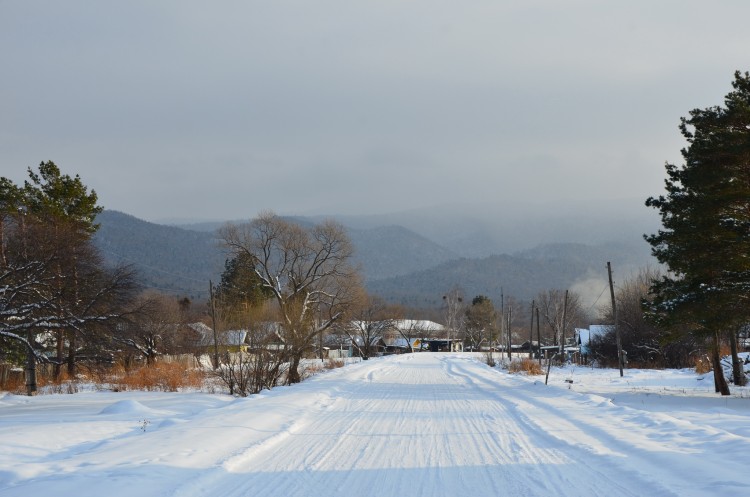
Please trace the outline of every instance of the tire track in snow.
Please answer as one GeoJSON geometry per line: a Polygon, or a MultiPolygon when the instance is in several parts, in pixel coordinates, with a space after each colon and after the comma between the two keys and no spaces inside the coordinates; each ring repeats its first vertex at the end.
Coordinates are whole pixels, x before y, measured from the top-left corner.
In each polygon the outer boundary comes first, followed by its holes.
{"type": "MultiPolygon", "coordinates": [[[[208,471],[173,494],[178,497],[213,495],[228,497],[255,495],[291,497],[321,495],[329,497],[368,496],[430,497],[464,495],[474,497],[503,495],[537,497],[561,496],[578,497],[609,495],[620,497],[706,495],[705,488],[692,488],[683,484],[679,491],[670,488],[678,471],[660,467],[659,457],[637,444],[628,444],[597,426],[581,426],[581,411],[588,408],[598,413],[611,414],[616,422],[636,423],[608,405],[594,406],[587,396],[573,397],[563,390],[530,387],[530,383],[490,370],[475,360],[446,355],[416,354],[365,362],[283,392],[289,403],[299,401],[295,388],[306,388],[316,396],[316,404],[302,399],[298,416],[291,417],[275,435],[228,455],[208,471]],[[659,475],[666,475],[667,484],[659,480],[659,475]]],[[[659,433],[654,426],[647,433],[659,433]]]]}
{"type": "Polygon", "coordinates": [[[474,380],[494,386],[499,400],[509,405],[509,409],[532,430],[596,455],[600,463],[610,463],[609,472],[623,473],[632,481],[641,480],[640,485],[652,486],[654,495],[704,496],[712,494],[718,486],[733,488],[739,491],[747,488],[745,482],[717,480],[713,475],[725,473],[709,466],[692,447],[691,440],[698,440],[705,445],[706,429],[712,436],[723,439],[717,443],[717,451],[735,441],[739,453],[748,447],[747,439],[711,428],[693,426],[688,422],[657,413],[647,413],[609,404],[603,397],[600,402],[594,397],[536,384],[522,378],[505,375],[487,369],[485,374],[473,375],[474,380]],[[678,466],[674,462],[675,453],[683,460],[678,466]],[[601,453],[602,445],[606,446],[611,454],[601,453]],[[691,475],[687,483],[685,475],[691,475]]]}
{"type": "MultiPolygon", "coordinates": [[[[610,467],[598,468],[591,465],[592,451],[599,461],[604,454],[593,444],[583,451],[578,444],[570,444],[569,440],[559,438],[543,430],[507,398],[514,396],[508,387],[500,391],[497,384],[484,377],[475,364],[458,362],[454,360],[448,364],[451,373],[464,379],[468,385],[484,390],[502,409],[503,414],[497,421],[497,430],[511,431],[514,442],[527,457],[536,462],[527,476],[528,487],[523,495],[550,495],[574,497],[608,495],[639,497],[643,495],[642,488],[653,487],[648,496],[678,496],[660,485],[639,483],[633,486],[633,474],[623,474],[619,469],[610,467]],[[539,454],[539,448],[549,447],[551,452],[539,454]]],[[[565,430],[570,437],[575,437],[576,431],[572,426],[565,430]]]]}
{"type": "Polygon", "coordinates": [[[323,391],[314,395],[314,399],[303,411],[304,415],[299,417],[284,416],[280,418],[275,428],[266,427],[265,431],[271,434],[266,437],[262,437],[220,459],[213,468],[203,471],[196,477],[181,485],[171,495],[175,497],[198,497],[215,494],[215,488],[220,487],[226,480],[226,475],[238,471],[272,451],[296,433],[303,430],[309,419],[314,413],[327,410],[335,401],[330,392],[323,391]]]}
{"type": "MultiPolygon", "coordinates": [[[[358,410],[363,414],[378,408],[389,423],[372,426],[355,436],[355,442],[376,438],[371,451],[378,463],[376,470],[387,476],[388,482],[371,479],[372,488],[388,483],[383,495],[430,495],[452,495],[474,488],[470,495],[510,491],[514,482],[502,482],[498,475],[489,475],[488,467],[497,460],[498,455],[507,454],[486,433],[486,419],[471,410],[470,405],[478,399],[466,399],[463,387],[444,372],[436,377],[434,372],[443,368],[435,363],[429,368],[396,360],[368,378],[382,382],[367,389],[368,399],[359,402],[358,410]],[[448,481],[453,474],[454,481],[439,490],[428,484],[414,488],[407,479],[395,477],[402,468],[415,469],[421,478],[430,481],[448,481]],[[479,467],[481,471],[455,471],[462,467],[479,467]],[[474,447],[474,451],[465,451],[466,446],[474,447]],[[417,388],[420,392],[411,394],[417,388]]],[[[356,484],[356,476],[349,476],[344,483],[344,487],[356,484]]],[[[367,458],[361,456],[356,462],[368,462],[367,458]]],[[[352,469],[358,469],[356,463],[352,469]]]]}
{"type": "Polygon", "coordinates": [[[478,457],[475,450],[466,452],[466,446],[482,446],[479,441],[487,439],[486,421],[477,425],[478,416],[467,415],[464,387],[446,373],[435,375],[441,368],[435,361],[405,369],[402,364],[389,361],[373,361],[370,372],[362,377],[373,382],[349,382],[336,403],[337,409],[315,413],[315,419],[307,423],[303,432],[299,430],[283,440],[281,448],[262,460],[255,458],[257,466],[242,477],[227,475],[211,484],[225,496],[254,494],[263,495],[310,495],[322,492],[328,495],[351,495],[356,488],[368,495],[403,495],[406,488],[408,495],[436,495],[434,486],[421,484],[415,486],[409,475],[414,474],[431,481],[452,480],[448,491],[439,495],[454,495],[469,488],[475,488],[473,495],[493,495],[502,490],[512,488],[514,480],[505,481],[489,473],[499,454],[509,454],[508,450],[486,450],[478,457]],[[456,469],[470,463],[481,470],[466,471],[466,478],[456,469]],[[336,490],[330,488],[330,481],[336,481],[336,490]],[[445,396],[446,386],[453,391],[445,396]],[[278,477],[279,473],[290,477],[278,477]]]}
{"type": "MultiPolygon", "coordinates": [[[[570,469],[570,459],[550,443],[539,444],[528,438],[524,424],[500,422],[509,418],[508,409],[483,387],[473,383],[449,363],[425,356],[408,363],[399,360],[375,361],[357,376],[364,381],[348,382],[330,409],[307,416],[304,425],[283,437],[271,453],[249,451],[243,462],[248,472],[222,475],[210,485],[228,497],[248,494],[296,496],[324,493],[331,496],[361,493],[373,495],[453,495],[466,492],[470,495],[546,495],[570,484],[565,472],[570,469]],[[416,475],[421,482],[440,481],[442,485],[413,485],[410,475],[416,475]]],[[[574,495],[596,495],[578,486],[574,495]]],[[[617,486],[618,495],[632,495],[617,486]]]]}

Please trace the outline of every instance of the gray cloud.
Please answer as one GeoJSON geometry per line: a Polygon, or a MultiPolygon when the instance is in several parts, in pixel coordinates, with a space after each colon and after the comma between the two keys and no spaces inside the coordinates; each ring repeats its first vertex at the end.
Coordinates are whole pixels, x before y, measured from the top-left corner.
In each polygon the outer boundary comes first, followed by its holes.
{"type": "Polygon", "coordinates": [[[21,181],[26,167],[51,159],[95,188],[103,205],[144,217],[239,218],[268,208],[287,213],[380,212],[451,202],[492,202],[496,200],[643,197],[660,192],[663,161],[679,161],[678,120],[692,108],[720,104],[735,69],[746,69],[750,33],[745,27],[750,5],[740,0],[711,4],[695,1],[604,3],[591,0],[510,2],[327,0],[314,2],[62,1],[0,2],[0,163],[2,174],[21,181]]]}

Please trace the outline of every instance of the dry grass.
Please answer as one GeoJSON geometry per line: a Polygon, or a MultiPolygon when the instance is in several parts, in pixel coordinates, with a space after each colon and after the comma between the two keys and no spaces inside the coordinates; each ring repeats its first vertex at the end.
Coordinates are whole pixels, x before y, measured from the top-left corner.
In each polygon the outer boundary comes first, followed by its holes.
{"type": "Polygon", "coordinates": [[[312,363],[302,363],[299,368],[300,378],[302,380],[309,378],[316,374],[320,373],[323,369],[324,365],[320,362],[316,362],[312,363]]]}
{"type": "Polygon", "coordinates": [[[510,373],[521,373],[531,375],[540,375],[544,374],[541,367],[538,362],[538,361],[526,358],[519,361],[515,361],[511,362],[508,369],[510,373]]]}
{"type": "Polygon", "coordinates": [[[185,369],[181,364],[157,363],[150,366],[144,366],[127,370],[121,366],[115,366],[110,371],[109,383],[114,391],[158,391],[175,392],[181,389],[190,388],[200,389],[205,381],[205,375],[202,371],[194,369],[185,369]]]}
{"type": "Polygon", "coordinates": [[[324,368],[327,369],[334,369],[343,367],[345,364],[343,359],[332,359],[328,358],[324,363],[324,368]]]}
{"type": "Polygon", "coordinates": [[[62,382],[57,382],[49,384],[43,387],[45,393],[58,394],[73,394],[79,392],[79,384],[75,381],[66,381],[62,382]]]}
{"type": "MultiPolygon", "coordinates": [[[[113,365],[79,363],[77,378],[69,378],[64,368],[59,378],[55,379],[53,373],[53,366],[49,364],[37,364],[37,394],[70,393],[77,393],[83,385],[99,390],[126,391],[157,391],[174,392],[184,389],[193,389],[202,390],[207,383],[206,372],[198,368],[186,367],[184,361],[169,362],[159,361],[149,366],[143,365],[136,366],[119,362],[113,365]]],[[[6,391],[25,396],[26,391],[24,371],[15,369],[2,372],[0,390],[6,391]]]]}
{"type": "Polygon", "coordinates": [[[18,373],[14,372],[14,373],[7,376],[0,386],[0,390],[3,390],[17,394],[21,394],[25,393],[25,378],[23,372],[18,373]]]}
{"type": "MultiPolygon", "coordinates": [[[[46,364],[42,365],[37,365],[36,379],[37,389],[37,393],[44,394],[70,394],[79,392],[78,381],[72,377],[71,379],[64,368],[58,378],[54,377],[52,365],[46,364]]],[[[25,373],[20,370],[16,370],[4,376],[5,380],[0,385],[0,390],[4,390],[19,395],[26,395],[25,373]]]]}
{"type": "Polygon", "coordinates": [[[698,374],[705,374],[712,371],[712,366],[710,360],[706,357],[700,357],[695,360],[695,372],[698,374]]]}

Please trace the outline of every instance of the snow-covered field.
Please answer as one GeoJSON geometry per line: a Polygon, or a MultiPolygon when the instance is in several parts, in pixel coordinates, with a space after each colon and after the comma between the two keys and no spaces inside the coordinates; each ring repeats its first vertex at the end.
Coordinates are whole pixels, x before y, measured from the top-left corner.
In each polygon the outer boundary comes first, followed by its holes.
{"type": "Polygon", "coordinates": [[[702,377],[690,371],[656,371],[628,370],[622,379],[617,371],[567,367],[553,370],[547,387],[543,377],[525,377],[491,369],[470,355],[421,353],[377,359],[326,372],[299,384],[244,399],[197,393],[125,393],[95,392],[27,397],[0,394],[0,496],[243,496],[576,496],[702,496],[742,494],[750,490],[745,460],[750,450],[750,390],[734,388],[737,395],[726,399],[714,394],[712,376],[702,377]]]}

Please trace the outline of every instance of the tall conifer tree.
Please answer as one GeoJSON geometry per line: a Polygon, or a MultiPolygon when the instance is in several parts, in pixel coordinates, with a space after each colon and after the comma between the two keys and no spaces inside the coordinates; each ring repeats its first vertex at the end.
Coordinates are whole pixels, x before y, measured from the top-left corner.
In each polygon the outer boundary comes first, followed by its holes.
{"type": "Polygon", "coordinates": [[[719,362],[719,346],[721,334],[748,320],[747,302],[750,297],[750,74],[737,71],[732,90],[725,98],[725,105],[692,110],[689,118],[682,118],[680,128],[689,145],[682,152],[684,165],[666,164],[666,195],[649,198],[645,204],[659,210],[663,227],[658,233],[646,236],[655,257],[669,268],[670,274],[655,282],[652,288],[655,298],[651,308],[657,318],[667,325],[686,327],[692,333],[707,340],[711,348],[717,389],[723,394],[729,393],[719,362]]]}

